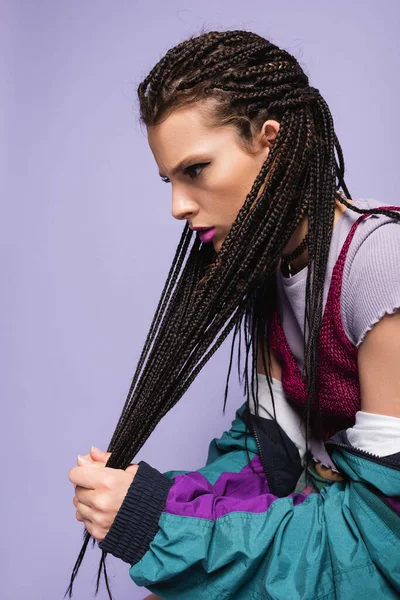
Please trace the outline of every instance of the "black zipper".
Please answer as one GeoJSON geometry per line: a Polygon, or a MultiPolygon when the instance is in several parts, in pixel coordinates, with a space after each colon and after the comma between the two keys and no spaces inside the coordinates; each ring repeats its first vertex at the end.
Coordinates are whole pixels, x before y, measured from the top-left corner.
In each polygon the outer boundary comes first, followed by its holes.
{"type": "MultiPolygon", "coordinates": [[[[331,439],[326,441],[325,445],[341,448],[350,454],[367,459],[379,465],[389,467],[394,469],[400,471],[400,461],[396,461],[386,457],[380,457],[372,453],[354,447],[348,444],[331,439]]],[[[250,423],[251,432],[256,442],[260,459],[267,482],[270,493],[274,494],[274,490],[271,484],[263,453],[255,425],[251,421],[251,415],[250,413],[249,425],[250,423]]],[[[400,459],[400,453],[398,455],[400,459]]]]}
{"type": "MultiPolygon", "coordinates": [[[[385,457],[380,457],[374,454],[338,441],[328,440],[324,445],[341,448],[351,454],[359,457],[363,457],[379,465],[393,468],[396,470],[400,471],[400,463],[385,457]]],[[[273,489],[271,489],[271,486],[266,465],[257,432],[255,427],[250,421],[250,425],[259,453],[260,459],[270,492],[274,493],[273,489]]]]}
{"type": "MultiPolygon", "coordinates": [[[[362,450],[341,442],[328,440],[324,443],[330,446],[342,448],[345,451],[356,456],[365,458],[370,461],[382,466],[390,467],[396,470],[400,470],[400,462],[375,455],[366,451],[362,450]]],[[[368,507],[378,514],[381,509],[381,503],[380,501],[378,507],[376,496],[367,495],[366,497],[364,486],[360,488],[359,493],[368,507]]],[[[400,452],[396,455],[400,457],[400,452]]]]}
{"type": "Polygon", "coordinates": [[[361,449],[355,448],[344,443],[336,441],[331,441],[329,440],[325,442],[325,446],[334,446],[342,448],[349,453],[360,457],[364,457],[373,462],[382,466],[389,466],[396,470],[400,470],[400,463],[389,459],[385,457],[380,457],[368,452],[361,449]]]}

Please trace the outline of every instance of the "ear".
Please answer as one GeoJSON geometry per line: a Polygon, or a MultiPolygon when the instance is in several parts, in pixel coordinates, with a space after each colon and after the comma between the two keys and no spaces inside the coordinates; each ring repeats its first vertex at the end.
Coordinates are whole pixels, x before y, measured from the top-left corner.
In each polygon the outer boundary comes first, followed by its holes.
{"type": "Polygon", "coordinates": [[[270,119],[265,121],[262,127],[260,134],[261,140],[263,144],[271,148],[274,143],[280,128],[280,123],[275,120],[270,119]]]}

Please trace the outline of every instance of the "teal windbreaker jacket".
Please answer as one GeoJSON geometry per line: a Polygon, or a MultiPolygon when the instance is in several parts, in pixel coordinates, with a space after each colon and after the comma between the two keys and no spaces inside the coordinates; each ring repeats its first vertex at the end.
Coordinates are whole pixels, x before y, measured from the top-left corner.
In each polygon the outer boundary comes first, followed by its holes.
{"type": "Polygon", "coordinates": [[[245,402],[237,411],[230,430],[211,442],[206,465],[197,471],[171,471],[162,473],[142,461],[113,524],[99,547],[128,563],[130,576],[137,585],[145,587],[165,600],[226,600],[311,600],[394,599],[400,597],[400,452],[381,459],[350,446],[344,429],[334,435],[325,445],[345,480],[334,483],[319,476],[311,469],[312,485],[295,485],[301,478],[301,466],[297,449],[288,438],[283,443],[276,423],[251,414],[251,429],[247,441],[251,464],[246,453],[244,412],[247,408],[245,402]]]}

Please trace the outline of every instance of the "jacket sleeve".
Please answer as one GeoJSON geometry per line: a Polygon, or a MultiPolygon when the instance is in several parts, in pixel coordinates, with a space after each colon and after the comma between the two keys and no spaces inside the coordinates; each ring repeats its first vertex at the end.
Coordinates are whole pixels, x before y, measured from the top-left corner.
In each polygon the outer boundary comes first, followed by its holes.
{"type": "Polygon", "coordinates": [[[331,440],[330,454],[346,480],[339,482],[322,481],[318,492],[312,485],[283,497],[271,494],[254,437],[249,435],[250,466],[244,447],[243,405],[237,412],[230,431],[211,442],[207,465],[198,471],[161,473],[143,461],[109,532],[99,547],[130,564],[129,574],[137,585],[144,586],[165,600],[224,599],[244,600],[281,599],[300,600],[317,598],[347,600],[360,597],[397,598],[400,590],[400,454],[378,460],[352,447],[343,431],[331,440]]]}

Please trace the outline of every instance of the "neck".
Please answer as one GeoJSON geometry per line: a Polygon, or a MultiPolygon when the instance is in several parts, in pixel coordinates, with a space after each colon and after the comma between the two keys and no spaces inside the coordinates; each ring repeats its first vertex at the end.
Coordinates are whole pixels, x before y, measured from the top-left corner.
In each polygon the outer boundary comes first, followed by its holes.
{"type": "MultiPolygon", "coordinates": [[[[299,245],[301,243],[308,232],[308,216],[305,215],[298,225],[294,233],[285,247],[283,251],[284,254],[288,254],[294,251],[299,245]]],[[[305,268],[308,264],[309,255],[308,248],[306,248],[301,255],[294,259],[291,263],[292,274],[294,274],[305,268]]],[[[345,211],[348,208],[338,201],[336,201],[334,223],[333,227],[335,227],[338,220],[345,211]]],[[[347,201],[353,204],[353,201],[349,200],[347,201]]]]}
{"type": "MultiPolygon", "coordinates": [[[[289,254],[295,250],[301,243],[305,237],[308,231],[308,218],[306,214],[298,225],[294,233],[285,247],[282,254],[289,254]]],[[[301,255],[296,258],[290,263],[291,267],[292,274],[293,274],[303,269],[308,264],[308,260],[309,256],[308,248],[306,248],[301,255]]]]}

